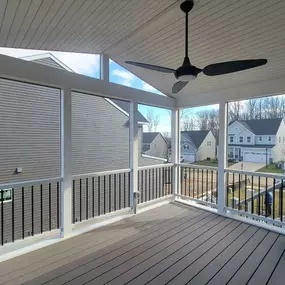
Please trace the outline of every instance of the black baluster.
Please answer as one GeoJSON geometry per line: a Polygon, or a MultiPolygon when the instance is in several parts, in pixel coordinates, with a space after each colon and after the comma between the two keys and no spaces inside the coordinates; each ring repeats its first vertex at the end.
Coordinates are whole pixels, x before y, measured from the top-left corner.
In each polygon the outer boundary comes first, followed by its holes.
{"type": "Polygon", "coordinates": [[[239,172],[239,177],[238,175],[239,179],[238,186],[239,184],[238,197],[239,201],[238,202],[238,210],[240,210],[240,200],[241,196],[240,195],[241,181],[241,175],[239,172]]]}
{"type": "Polygon", "coordinates": [[[202,199],[203,201],[204,191],[204,169],[202,169],[202,199]]]}
{"type": "Polygon", "coordinates": [[[260,195],[260,176],[258,176],[258,215],[262,214],[260,212],[260,201],[261,203],[260,198],[261,198],[260,195]]]}
{"type": "Polygon", "coordinates": [[[97,208],[98,212],[98,216],[102,215],[101,214],[101,178],[102,177],[98,176],[98,202],[97,200],[98,206],[97,208]]]}
{"type": "Polygon", "coordinates": [[[208,186],[208,168],[206,171],[206,200],[208,203],[208,189],[209,191],[208,186]]]}
{"type": "Polygon", "coordinates": [[[95,215],[95,179],[96,178],[92,177],[92,216],[94,219],[95,215]]]}
{"type": "Polygon", "coordinates": [[[116,194],[117,189],[116,184],[117,180],[116,182],[117,178],[116,180],[116,174],[114,174],[114,211],[118,210],[117,209],[117,194],[116,196],[117,192],[116,194]]]}
{"type": "Polygon", "coordinates": [[[77,222],[76,221],[75,210],[75,198],[76,200],[75,193],[75,180],[73,180],[73,185],[72,189],[73,193],[73,199],[72,203],[73,207],[72,206],[73,210],[73,223],[77,222]]]}
{"type": "Polygon", "coordinates": [[[112,175],[109,175],[109,192],[108,190],[109,198],[109,213],[113,212],[112,211],[112,175]]]}
{"type": "Polygon", "coordinates": [[[49,183],[49,193],[48,191],[49,195],[49,230],[50,232],[52,227],[51,224],[51,220],[52,222],[51,215],[51,211],[52,213],[51,208],[51,183],[49,183]]]}
{"type": "Polygon", "coordinates": [[[254,178],[252,175],[252,184],[251,199],[251,213],[254,213],[254,204],[253,193],[254,191],[253,186],[253,182],[254,178]]]}
{"type": "Polygon", "coordinates": [[[281,183],[280,196],[281,198],[279,202],[280,208],[280,217],[282,223],[283,221],[283,195],[284,185],[284,181],[282,178],[281,183]]]}
{"type": "Polygon", "coordinates": [[[247,175],[245,175],[245,211],[246,213],[248,208],[247,201],[247,175]]]}
{"type": "Polygon", "coordinates": [[[194,198],[194,194],[195,184],[195,168],[193,168],[193,185],[192,194],[192,198],[194,198]]]}
{"type": "Polygon", "coordinates": [[[15,238],[14,239],[15,235],[15,213],[14,208],[15,210],[14,197],[14,193],[15,189],[13,187],[12,190],[12,242],[14,242],[15,238]]]}
{"type": "Polygon", "coordinates": [[[80,199],[79,203],[80,209],[80,223],[82,220],[82,179],[80,179],[80,185],[79,189],[80,191],[80,195],[79,199],[80,199]]]}
{"type": "Polygon", "coordinates": [[[89,217],[88,209],[89,195],[88,182],[88,178],[87,177],[85,182],[86,182],[85,188],[86,198],[86,218],[88,221],[89,217]]]}
{"type": "Polygon", "coordinates": [[[43,233],[43,187],[41,183],[40,188],[40,214],[41,226],[40,224],[41,228],[41,233],[43,233]]]}
{"type": "Polygon", "coordinates": [[[151,199],[151,172],[149,168],[148,172],[149,184],[149,202],[151,199]]]}
{"type": "Polygon", "coordinates": [[[60,217],[59,213],[60,209],[60,206],[59,202],[60,204],[59,197],[59,182],[57,182],[57,229],[59,229],[60,225],[60,217]]]}
{"type": "MultiPolygon", "coordinates": [[[[24,198],[24,187],[22,187],[22,239],[26,238],[25,237],[25,213],[24,198]]],[[[3,204],[2,207],[3,209],[3,204]]],[[[3,199],[2,200],[3,202],[3,199]]],[[[3,219],[2,220],[3,222],[3,219]]]]}
{"type": "Polygon", "coordinates": [[[272,200],[273,204],[272,206],[273,206],[272,212],[273,210],[272,214],[272,217],[274,221],[275,219],[275,189],[276,185],[275,187],[276,181],[275,177],[273,180],[273,202],[272,200]]]}
{"type": "Polygon", "coordinates": [[[126,187],[125,189],[126,185],[126,173],[124,173],[124,185],[123,183],[124,187],[124,208],[126,208],[126,187]]]}
{"type": "Polygon", "coordinates": [[[211,203],[213,203],[213,186],[214,184],[213,181],[214,183],[213,178],[213,170],[211,170],[211,203]]]}
{"type": "Polygon", "coordinates": [[[31,186],[31,213],[32,219],[31,217],[32,227],[32,236],[34,236],[34,188],[35,187],[31,186]]]}
{"type": "Polygon", "coordinates": [[[121,175],[122,175],[120,172],[119,177],[119,210],[121,210],[121,197],[122,199],[121,194],[121,189],[122,191],[121,184],[121,175]]]}

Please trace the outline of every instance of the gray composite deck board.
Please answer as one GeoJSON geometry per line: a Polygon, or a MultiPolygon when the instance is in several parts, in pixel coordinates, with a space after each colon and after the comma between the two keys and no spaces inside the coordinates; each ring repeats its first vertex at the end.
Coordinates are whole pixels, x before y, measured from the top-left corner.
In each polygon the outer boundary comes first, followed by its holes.
{"type": "Polygon", "coordinates": [[[285,276],[284,270],[285,262],[285,236],[280,235],[257,227],[194,208],[174,203],[147,211],[132,217],[61,242],[0,264],[0,284],[12,285],[19,284],[97,284],[119,285],[124,284],[195,284],[199,285],[208,284],[240,284],[260,284],[278,285],[284,284],[285,276]]]}

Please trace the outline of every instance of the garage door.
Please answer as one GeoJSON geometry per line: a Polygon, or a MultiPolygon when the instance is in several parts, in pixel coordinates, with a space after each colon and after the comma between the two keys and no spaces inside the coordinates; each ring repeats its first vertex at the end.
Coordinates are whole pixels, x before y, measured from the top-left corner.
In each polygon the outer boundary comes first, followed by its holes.
{"type": "Polygon", "coordinates": [[[264,152],[244,152],[243,161],[252,162],[258,162],[262,163],[264,162],[265,164],[266,158],[266,153],[264,152]]]}
{"type": "Polygon", "coordinates": [[[183,156],[184,162],[195,162],[195,154],[184,154],[183,156]]]}

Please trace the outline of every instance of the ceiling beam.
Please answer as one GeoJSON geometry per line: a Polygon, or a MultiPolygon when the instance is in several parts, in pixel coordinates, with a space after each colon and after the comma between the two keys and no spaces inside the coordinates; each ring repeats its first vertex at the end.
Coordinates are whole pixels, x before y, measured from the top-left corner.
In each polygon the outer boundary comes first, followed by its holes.
{"type": "Polygon", "coordinates": [[[132,88],[98,79],[93,78],[63,70],[36,63],[15,58],[3,55],[0,55],[0,78],[12,79],[24,82],[42,85],[59,88],[69,88],[75,91],[93,95],[129,101],[134,101],[141,104],[165,108],[175,108],[175,99],[132,88]]]}
{"type": "Polygon", "coordinates": [[[216,104],[220,102],[224,102],[237,101],[255,98],[285,94],[285,77],[279,77],[281,78],[268,79],[268,80],[249,83],[244,85],[234,87],[209,93],[193,94],[192,97],[190,93],[188,96],[177,96],[177,108],[186,108],[216,104]]]}

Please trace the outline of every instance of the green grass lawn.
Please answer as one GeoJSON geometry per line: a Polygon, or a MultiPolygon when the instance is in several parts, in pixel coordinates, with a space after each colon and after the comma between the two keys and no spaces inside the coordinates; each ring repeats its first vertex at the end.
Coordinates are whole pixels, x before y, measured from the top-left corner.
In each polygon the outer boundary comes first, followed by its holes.
{"type": "Polygon", "coordinates": [[[256,171],[259,172],[268,173],[272,173],[283,174],[284,172],[285,171],[276,167],[276,164],[269,164],[269,166],[268,164],[266,168],[266,166],[256,171]]]}
{"type": "MultiPolygon", "coordinates": [[[[196,165],[207,166],[214,167],[218,167],[218,161],[214,160],[205,160],[201,161],[197,161],[191,164],[196,165]]],[[[233,162],[228,162],[228,166],[230,166],[234,164],[233,162]]]]}

